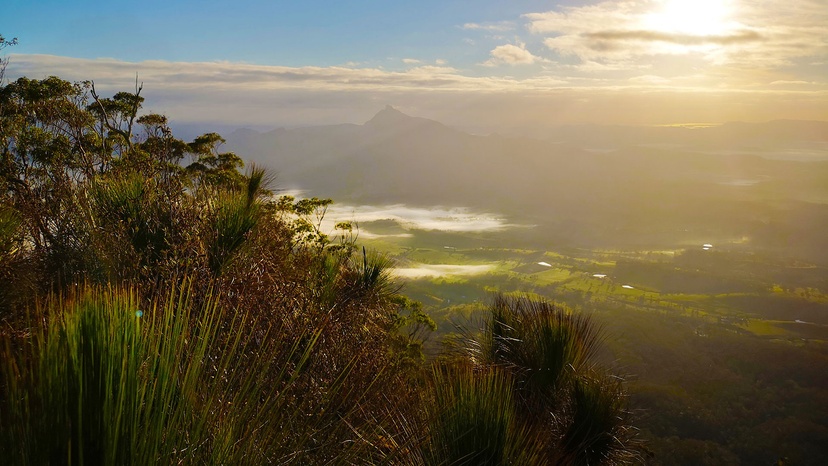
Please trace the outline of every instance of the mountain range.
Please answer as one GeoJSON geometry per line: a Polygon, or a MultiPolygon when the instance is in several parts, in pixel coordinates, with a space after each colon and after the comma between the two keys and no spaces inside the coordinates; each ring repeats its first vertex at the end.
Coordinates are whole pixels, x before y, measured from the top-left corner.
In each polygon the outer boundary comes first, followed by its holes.
{"type": "Polygon", "coordinates": [[[823,236],[802,229],[828,227],[828,122],[783,120],[764,123],[731,123],[715,126],[649,127],[583,126],[561,127],[537,138],[470,134],[429,119],[411,117],[388,105],[363,125],[349,124],[276,130],[265,132],[241,129],[227,135],[228,148],[246,159],[275,170],[279,188],[304,190],[309,195],[355,204],[404,204],[422,206],[462,206],[496,212],[512,219],[541,227],[551,240],[586,246],[672,245],[708,238],[731,242],[746,238],[755,245],[811,256],[815,253],[828,262],[823,236]]]}

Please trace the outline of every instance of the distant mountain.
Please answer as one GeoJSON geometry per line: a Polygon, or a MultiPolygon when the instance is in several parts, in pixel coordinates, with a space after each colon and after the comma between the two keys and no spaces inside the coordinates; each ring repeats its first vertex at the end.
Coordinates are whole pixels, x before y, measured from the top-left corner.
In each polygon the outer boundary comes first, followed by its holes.
{"type": "Polygon", "coordinates": [[[623,147],[649,145],[668,145],[693,150],[716,151],[735,151],[744,150],[765,152],[780,148],[801,148],[817,150],[828,150],[828,122],[814,121],[775,120],[770,122],[754,123],[734,122],[711,126],[699,125],[675,126],[610,126],[588,125],[563,126],[548,131],[542,135],[543,139],[569,143],[580,147],[593,148],[615,149],[623,147]]]}
{"type": "Polygon", "coordinates": [[[405,131],[450,131],[446,126],[436,121],[418,117],[413,117],[405,114],[391,106],[387,105],[384,109],[377,113],[374,117],[364,124],[364,127],[373,131],[389,133],[397,133],[405,131]]]}
{"type": "Polygon", "coordinates": [[[530,139],[514,139],[495,136],[474,136],[448,127],[436,121],[409,116],[388,106],[363,125],[338,125],[286,130],[282,129],[254,135],[247,131],[232,133],[227,137],[230,148],[248,158],[276,169],[286,187],[309,189],[321,195],[367,202],[389,201],[434,204],[490,204],[494,199],[479,194],[481,189],[490,189],[520,178],[525,179],[502,197],[526,197],[524,190],[562,173],[561,168],[580,159],[587,164],[595,162],[592,154],[573,148],[530,139]]]}
{"type": "Polygon", "coordinates": [[[466,206],[498,212],[545,229],[557,241],[604,244],[614,241],[630,244],[672,243],[707,238],[761,238],[765,243],[788,249],[787,240],[796,228],[792,218],[807,218],[810,231],[796,236],[809,254],[821,254],[828,262],[828,248],[821,232],[828,224],[828,162],[801,163],[792,160],[828,160],[828,122],[777,121],[759,124],[737,123],[701,128],[665,127],[640,128],[588,126],[562,128],[542,139],[472,135],[431,120],[409,116],[389,105],[362,126],[352,124],[276,130],[264,133],[238,130],[227,137],[229,148],[244,157],[276,170],[279,187],[305,189],[312,195],[349,203],[466,206]]]}
{"type": "MultiPolygon", "coordinates": [[[[648,177],[650,183],[660,180],[672,182],[705,173],[720,163],[722,152],[746,159],[813,157],[828,159],[828,122],[777,121],[759,124],[737,123],[702,128],[660,127],[578,126],[559,128],[542,139],[471,135],[428,119],[409,116],[390,106],[386,107],[363,125],[349,124],[277,130],[265,133],[241,130],[227,136],[229,147],[244,157],[276,169],[284,187],[309,189],[320,195],[368,202],[391,201],[426,203],[502,204],[512,198],[515,204],[524,204],[540,191],[569,197],[573,190],[597,193],[618,184],[648,177]],[[509,190],[499,191],[496,201],[478,195],[480,189],[491,190],[509,185],[509,190]]],[[[724,177],[761,176],[767,162],[752,160],[753,168],[736,167],[734,173],[716,173],[724,177]]]]}

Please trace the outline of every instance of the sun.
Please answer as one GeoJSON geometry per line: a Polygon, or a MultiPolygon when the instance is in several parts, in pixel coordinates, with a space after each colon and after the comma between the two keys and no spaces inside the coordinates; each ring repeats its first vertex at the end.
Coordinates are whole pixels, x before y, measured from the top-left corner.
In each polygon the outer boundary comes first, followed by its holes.
{"type": "Polygon", "coordinates": [[[733,29],[734,25],[731,19],[732,11],[731,1],[725,0],[664,0],[659,2],[656,10],[644,17],[644,26],[648,29],[673,34],[682,34],[696,36],[722,35],[733,29]]]}

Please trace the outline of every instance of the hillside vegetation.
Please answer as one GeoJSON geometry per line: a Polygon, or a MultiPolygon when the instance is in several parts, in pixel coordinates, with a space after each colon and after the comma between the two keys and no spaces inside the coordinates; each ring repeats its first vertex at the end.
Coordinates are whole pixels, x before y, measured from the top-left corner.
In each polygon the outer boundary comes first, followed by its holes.
{"type": "Polygon", "coordinates": [[[495,297],[479,328],[471,328],[431,365],[422,356],[422,335],[435,325],[418,304],[400,295],[385,257],[356,247],[348,222],[337,225],[341,234],[332,240],[319,229],[330,199],[275,197],[268,189],[268,174],[222,149],[223,138],[211,132],[186,143],[174,136],[164,115],[141,113],[141,87],[102,98],[91,83],[71,83],[53,77],[42,80],[22,78],[0,87],[0,315],[0,455],[6,464],[615,464],[639,460],[641,451],[626,408],[623,383],[596,364],[601,332],[590,319],[538,299],[495,297]]]}
{"type": "Polygon", "coordinates": [[[778,121],[699,127],[615,127],[595,125],[567,127],[527,137],[472,134],[386,107],[364,124],[280,129],[264,133],[241,130],[229,135],[227,144],[276,169],[296,188],[331,196],[348,205],[333,205],[328,214],[334,219],[355,219],[360,242],[390,255],[408,296],[419,301],[438,326],[424,347],[429,354],[439,354],[443,337],[451,337],[465,321],[487,315],[492,292],[554,300],[592,316],[609,333],[601,360],[627,372],[631,408],[640,414],[636,424],[652,452],[651,465],[771,464],[784,457],[790,464],[817,465],[828,463],[828,351],[828,261],[825,232],[828,222],[828,121],[778,121]]]}

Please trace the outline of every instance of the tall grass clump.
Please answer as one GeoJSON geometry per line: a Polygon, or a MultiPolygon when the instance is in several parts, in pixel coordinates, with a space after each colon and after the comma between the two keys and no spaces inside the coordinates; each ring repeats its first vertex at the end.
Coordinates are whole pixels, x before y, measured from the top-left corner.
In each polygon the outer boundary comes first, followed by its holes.
{"type": "Polygon", "coordinates": [[[630,425],[629,414],[626,410],[626,399],[619,379],[612,377],[591,377],[585,376],[577,379],[573,382],[565,416],[567,420],[564,425],[560,443],[561,459],[568,464],[581,465],[612,464],[623,464],[638,459],[636,450],[635,433],[630,425]]]}
{"type": "Polygon", "coordinates": [[[216,197],[215,208],[214,229],[213,236],[207,247],[208,263],[211,271],[216,275],[220,274],[234,254],[245,244],[246,237],[257,224],[261,216],[261,204],[256,202],[266,173],[262,169],[254,168],[249,176],[242,191],[232,191],[219,193],[216,197]]]}
{"type": "Polygon", "coordinates": [[[588,370],[594,359],[600,340],[600,328],[586,315],[569,313],[564,309],[548,302],[529,299],[524,297],[510,298],[498,294],[490,307],[490,317],[486,319],[479,343],[474,341],[475,355],[482,363],[508,366],[517,374],[519,381],[529,393],[552,394],[572,376],[579,371],[588,370]]]}
{"type": "Polygon", "coordinates": [[[451,369],[449,373],[439,369],[434,371],[434,397],[431,415],[440,417],[431,424],[430,438],[432,450],[428,456],[430,464],[445,460],[451,464],[467,464],[490,465],[501,464],[505,456],[509,431],[514,419],[514,408],[512,404],[512,390],[510,376],[497,370],[475,371],[467,367],[451,369]]]}
{"type": "MultiPolygon", "coordinates": [[[[320,399],[301,399],[308,381],[301,378],[314,356],[318,332],[299,336],[289,344],[268,338],[251,338],[245,315],[225,312],[216,296],[197,306],[190,301],[191,287],[186,284],[145,310],[139,307],[136,291],[92,288],[80,290],[71,297],[54,296],[32,313],[32,327],[29,335],[5,336],[2,343],[2,380],[0,454],[8,464],[30,465],[45,464],[316,464],[325,448],[336,453],[328,462],[358,462],[357,457],[369,457],[370,446],[353,440],[331,446],[353,430],[345,421],[356,406],[343,406],[320,399]],[[338,411],[336,416],[325,416],[327,410],[338,411]],[[311,416],[307,408],[312,405],[316,412],[311,416]]],[[[336,398],[338,390],[346,390],[350,366],[340,368],[336,381],[325,388],[330,398],[336,398]]]]}
{"type": "Polygon", "coordinates": [[[508,399],[504,397],[501,402],[511,405],[516,425],[522,426],[524,439],[544,439],[538,452],[533,457],[556,464],[622,464],[637,458],[638,446],[626,407],[626,400],[620,378],[608,376],[595,360],[601,339],[600,327],[588,316],[574,313],[552,303],[527,298],[496,295],[479,333],[468,335],[466,344],[468,360],[481,371],[497,369],[510,376],[512,394],[508,399]]]}
{"type": "Polygon", "coordinates": [[[432,395],[423,401],[426,408],[427,437],[420,448],[424,465],[478,465],[545,464],[544,446],[548,439],[539,437],[521,424],[514,397],[514,380],[509,372],[497,367],[477,368],[467,365],[439,366],[433,370],[431,381],[432,395]]]}

